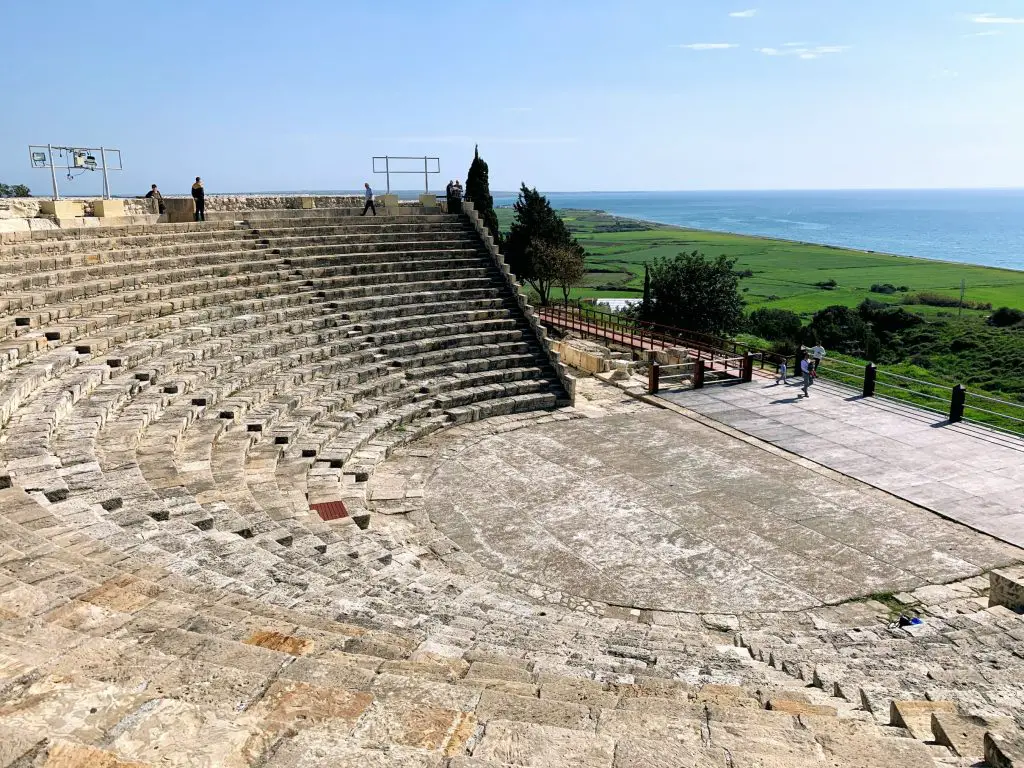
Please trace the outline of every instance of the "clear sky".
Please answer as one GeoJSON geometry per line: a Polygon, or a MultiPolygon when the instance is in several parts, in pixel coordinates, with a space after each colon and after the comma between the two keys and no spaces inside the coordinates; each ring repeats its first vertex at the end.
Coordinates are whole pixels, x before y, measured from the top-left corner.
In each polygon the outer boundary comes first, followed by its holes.
{"type": "MultiPolygon", "coordinates": [[[[383,179],[370,175],[371,155],[439,155],[442,169],[437,186],[465,173],[476,141],[490,166],[492,190],[508,190],[523,181],[544,191],[1024,186],[1024,0],[418,0],[186,0],[106,4],[94,15],[86,2],[0,2],[0,181],[27,183],[40,194],[50,186],[47,172],[27,168],[28,143],[104,144],[122,149],[127,170],[111,179],[114,193],[144,192],[153,181],[167,192],[183,192],[198,173],[212,192],[358,188],[365,179],[383,189],[383,179]]],[[[95,193],[100,187],[94,174],[64,186],[68,193],[95,193]]]]}

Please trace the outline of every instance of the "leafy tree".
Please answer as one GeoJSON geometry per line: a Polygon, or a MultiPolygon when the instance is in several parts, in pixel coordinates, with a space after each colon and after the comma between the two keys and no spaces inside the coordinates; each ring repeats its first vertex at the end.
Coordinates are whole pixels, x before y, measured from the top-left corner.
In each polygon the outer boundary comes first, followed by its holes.
{"type": "Polygon", "coordinates": [[[554,277],[554,284],[562,290],[563,299],[567,304],[571,289],[581,283],[586,273],[582,249],[564,245],[559,245],[548,248],[547,257],[551,264],[554,277]]]}
{"type": "Polygon", "coordinates": [[[465,194],[466,199],[472,202],[485,227],[491,234],[496,245],[501,246],[501,234],[497,216],[494,210],[493,199],[489,189],[489,171],[487,163],[479,156],[478,145],[474,152],[474,158],[469,168],[466,181],[465,194]]]}
{"type": "Polygon", "coordinates": [[[816,312],[804,333],[805,342],[811,344],[820,344],[826,348],[847,354],[863,355],[870,349],[877,348],[878,341],[873,335],[868,326],[857,311],[843,305],[832,305],[816,312]]]}
{"type": "Polygon", "coordinates": [[[732,333],[742,326],[743,318],[743,299],[738,287],[740,277],[732,270],[736,259],[729,259],[723,255],[711,260],[696,250],[689,254],[681,253],[672,259],[662,258],[655,259],[650,269],[650,311],[643,319],[707,334],[722,335],[732,333]]]}
{"type": "Polygon", "coordinates": [[[0,197],[27,197],[31,196],[30,189],[25,185],[21,184],[9,185],[4,183],[0,183],[0,197]]]}
{"type": "Polygon", "coordinates": [[[750,313],[747,319],[746,326],[750,333],[768,340],[793,342],[800,337],[802,322],[800,316],[794,312],[787,310],[771,308],[760,308],[750,313]]]}
{"type": "Polygon", "coordinates": [[[514,206],[514,218],[508,236],[504,239],[503,252],[511,270],[519,278],[530,284],[539,294],[542,304],[548,304],[551,289],[555,282],[555,267],[551,260],[557,248],[573,250],[581,261],[585,252],[552,208],[548,200],[535,189],[530,189],[524,183],[514,206]]]}

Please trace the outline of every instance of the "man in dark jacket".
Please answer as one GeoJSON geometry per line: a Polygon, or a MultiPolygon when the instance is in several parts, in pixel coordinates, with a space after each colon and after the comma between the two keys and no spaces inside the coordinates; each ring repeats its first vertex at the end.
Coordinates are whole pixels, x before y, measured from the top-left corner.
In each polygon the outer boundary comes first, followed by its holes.
{"type": "Polygon", "coordinates": [[[152,184],[151,189],[145,196],[145,198],[156,198],[158,209],[158,213],[161,214],[165,213],[165,205],[163,201],[162,195],[156,184],[152,184]]]}
{"type": "Polygon", "coordinates": [[[205,190],[201,178],[197,176],[195,182],[192,186],[191,193],[195,202],[195,221],[205,221],[205,190]]]}

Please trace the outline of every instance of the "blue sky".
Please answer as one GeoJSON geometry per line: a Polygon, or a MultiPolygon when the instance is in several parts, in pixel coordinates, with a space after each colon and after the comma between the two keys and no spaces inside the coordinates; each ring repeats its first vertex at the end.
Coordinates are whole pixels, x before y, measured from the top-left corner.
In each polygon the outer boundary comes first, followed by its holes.
{"type": "MultiPolygon", "coordinates": [[[[522,180],[543,190],[791,189],[1022,186],[1024,174],[1024,0],[470,0],[359,2],[352,0],[178,0],[172,3],[117,3],[92,16],[81,2],[18,3],[0,0],[0,112],[0,180],[48,189],[47,173],[26,167],[29,142],[118,146],[127,170],[111,179],[115,193],[142,192],[154,181],[168,192],[182,192],[197,173],[212,191],[353,189],[369,178],[373,155],[439,155],[443,172],[438,185],[465,172],[476,141],[491,167],[492,189],[512,189],[522,180]]],[[[69,193],[96,193],[99,180],[82,176],[63,188],[69,193]]]]}

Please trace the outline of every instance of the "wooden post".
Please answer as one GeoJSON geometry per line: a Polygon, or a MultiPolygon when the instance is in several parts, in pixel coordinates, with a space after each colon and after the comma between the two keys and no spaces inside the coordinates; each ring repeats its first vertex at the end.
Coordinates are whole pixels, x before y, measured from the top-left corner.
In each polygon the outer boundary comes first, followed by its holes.
{"type": "Polygon", "coordinates": [[[649,394],[654,395],[658,393],[660,386],[660,365],[656,362],[652,362],[649,368],[649,394]]]}
{"type": "Polygon", "coordinates": [[[954,423],[959,422],[963,420],[964,416],[966,393],[966,386],[959,384],[952,388],[949,416],[949,422],[954,423]]]}
{"type": "Polygon", "coordinates": [[[704,387],[705,371],[705,361],[699,357],[695,363],[693,381],[693,389],[700,389],[704,387]]]}
{"type": "Polygon", "coordinates": [[[753,369],[753,355],[750,351],[746,352],[743,360],[742,377],[742,383],[749,383],[752,381],[753,369]]]}
{"type": "Polygon", "coordinates": [[[873,363],[868,363],[865,367],[863,389],[863,397],[871,397],[875,395],[877,372],[877,366],[873,363]]]}

